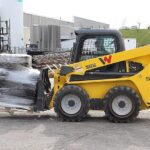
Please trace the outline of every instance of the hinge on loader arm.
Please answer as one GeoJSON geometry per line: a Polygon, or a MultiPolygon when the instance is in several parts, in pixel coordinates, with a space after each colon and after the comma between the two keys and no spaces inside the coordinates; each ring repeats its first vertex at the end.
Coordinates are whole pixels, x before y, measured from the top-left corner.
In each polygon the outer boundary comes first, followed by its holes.
{"type": "Polygon", "coordinates": [[[63,76],[64,76],[74,71],[74,68],[70,66],[62,66],[60,70],[60,75],[63,76]]]}

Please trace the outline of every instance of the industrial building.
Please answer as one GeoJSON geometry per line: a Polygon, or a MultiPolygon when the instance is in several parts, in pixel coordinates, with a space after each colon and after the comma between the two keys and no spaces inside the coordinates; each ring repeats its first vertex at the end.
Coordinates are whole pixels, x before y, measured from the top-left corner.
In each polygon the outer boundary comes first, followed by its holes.
{"type": "Polygon", "coordinates": [[[38,43],[40,49],[51,49],[60,48],[59,39],[62,41],[70,40],[75,38],[74,31],[76,29],[81,29],[79,28],[86,29],[105,29],[109,28],[109,24],[98,22],[91,20],[86,19],[78,17],[73,17],[73,22],[69,22],[61,20],[45,17],[35,15],[26,13],[24,13],[24,43],[27,44],[27,43],[36,44],[38,43]],[[51,36],[48,36],[48,33],[53,36],[53,40],[51,36]],[[50,45],[49,43],[48,45],[48,41],[52,41],[50,45]],[[55,36],[58,39],[54,39],[55,36]],[[60,31],[60,35],[59,37],[59,33],[60,31]],[[47,42],[47,45],[44,44],[46,44],[47,42]]]}
{"type": "Polygon", "coordinates": [[[61,39],[70,39],[72,38],[74,33],[74,29],[80,28],[99,29],[99,28],[101,29],[105,29],[109,28],[109,24],[98,22],[91,20],[86,19],[78,17],[73,17],[73,22],[64,21],[60,19],[61,20],[46,17],[34,15],[32,14],[24,13],[24,27],[30,29],[34,26],[45,25],[53,25],[60,26],[61,30],[61,39]]]}

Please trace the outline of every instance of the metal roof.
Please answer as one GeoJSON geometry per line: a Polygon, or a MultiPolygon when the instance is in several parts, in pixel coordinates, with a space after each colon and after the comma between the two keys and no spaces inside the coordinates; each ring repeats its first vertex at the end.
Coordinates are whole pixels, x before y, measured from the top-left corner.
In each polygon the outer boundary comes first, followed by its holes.
{"type": "Polygon", "coordinates": [[[116,35],[120,36],[121,35],[119,31],[118,30],[104,29],[79,29],[81,30],[76,30],[75,33],[77,35],[103,35],[101,34],[109,35],[113,35],[111,34],[116,35]]]}

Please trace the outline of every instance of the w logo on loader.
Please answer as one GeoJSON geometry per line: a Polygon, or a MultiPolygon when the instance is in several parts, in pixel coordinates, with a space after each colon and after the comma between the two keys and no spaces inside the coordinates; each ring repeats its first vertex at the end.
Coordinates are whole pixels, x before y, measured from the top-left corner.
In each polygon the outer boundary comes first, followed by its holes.
{"type": "Polygon", "coordinates": [[[111,63],[112,57],[112,55],[108,55],[110,56],[106,56],[102,58],[99,58],[100,61],[104,64],[111,63]]]}

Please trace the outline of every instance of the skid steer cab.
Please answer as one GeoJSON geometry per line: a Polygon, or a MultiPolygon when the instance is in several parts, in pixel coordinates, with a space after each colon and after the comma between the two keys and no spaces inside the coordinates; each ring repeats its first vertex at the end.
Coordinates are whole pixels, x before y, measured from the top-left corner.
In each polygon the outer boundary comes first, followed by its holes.
{"type": "Polygon", "coordinates": [[[71,55],[70,65],[60,66],[53,65],[55,66],[45,68],[42,73],[41,79],[38,84],[37,93],[37,110],[50,109],[53,107],[59,118],[65,121],[79,121],[85,118],[87,114],[90,109],[95,110],[103,110],[110,121],[115,122],[129,122],[135,119],[139,113],[140,110],[147,109],[150,107],[150,46],[141,47],[136,49],[125,51],[124,44],[123,40],[119,32],[114,30],[80,30],[75,32],[77,37],[71,55]],[[55,80],[53,86],[50,82],[51,78],[55,80]]]}

